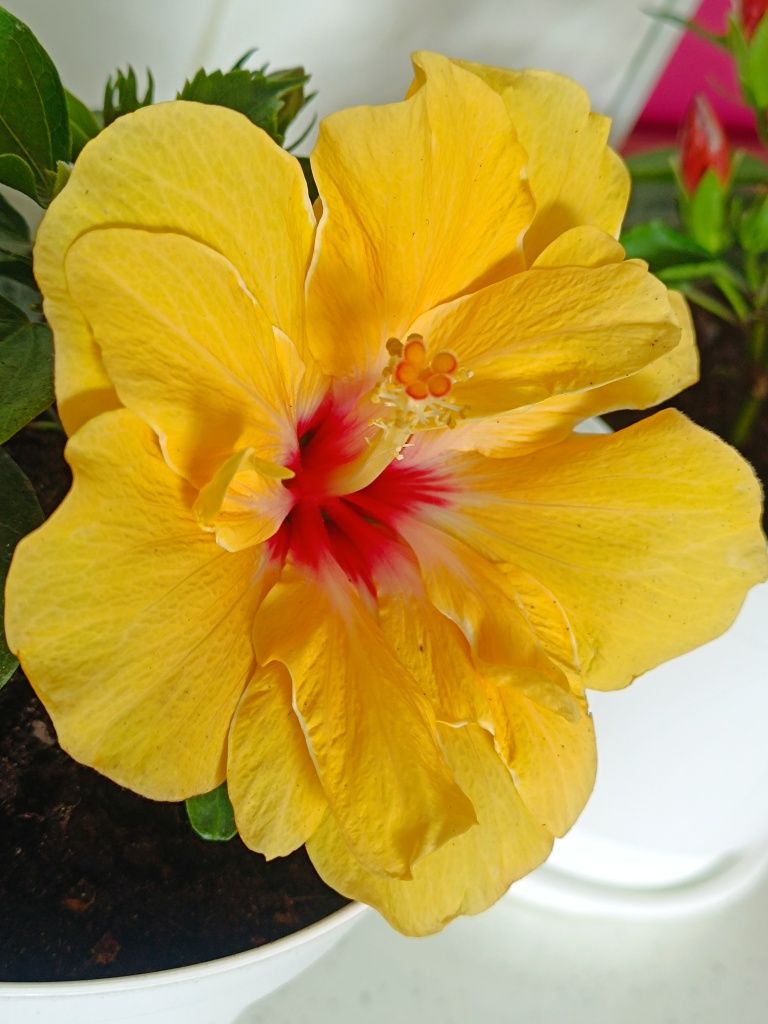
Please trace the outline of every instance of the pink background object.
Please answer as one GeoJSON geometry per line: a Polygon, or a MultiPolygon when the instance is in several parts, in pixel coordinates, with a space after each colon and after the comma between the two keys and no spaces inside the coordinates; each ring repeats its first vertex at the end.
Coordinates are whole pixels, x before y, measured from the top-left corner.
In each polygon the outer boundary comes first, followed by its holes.
{"type": "MultiPolygon", "coordinates": [[[[735,142],[748,145],[756,141],[752,113],[742,103],[732,60],[726,52],[687,31],[674,51],[670,61],[650,96],[625,147],[625,151],[632,151],[674,140],[687,107],[696,92],[705,92],[725,126],[729,137],[735,142]]],[[[702,0],[694,20],[708,30],[719,33],[724,32],[727,15],[731,8],[730,0],[702,0]]]]}

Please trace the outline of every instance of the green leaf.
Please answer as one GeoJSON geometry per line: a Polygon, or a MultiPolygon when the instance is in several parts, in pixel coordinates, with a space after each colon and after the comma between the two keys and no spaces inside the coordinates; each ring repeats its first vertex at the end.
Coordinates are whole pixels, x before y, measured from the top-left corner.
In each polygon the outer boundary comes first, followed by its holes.
{"type": "MultiPolygon", "coordinates": [[[[0,182],[29,196],[37,202],[38,198],[37,187],[33,171],[29,164],[16,154],[3,152],[0,156],[0,182]]],[[[43,178],[43,185],[47,189],[49,185],[49,178],[44,171],[43,178]]]]}
{"type": "Polygon", "coordinates": [[[138,109],[152,104],[154,99],[154,80],[151,72],[147,70],[147,85],[143,98],[139,94],[137,77],[133,68],[129,65],[126,73],[119,70],[115,73],[114,82],[110,75],[105,87],[103,111],[103,123],[105,128],[119,117],[132,112],[138,109]]]}
{"type": "Polygon", "coordinates": [[[710,259],[710,255],[707,250],[685,234],[669,226],[664,221],[654,220],[648,223],[636,226],[622,235],[621,242],[626,251],[627,258],[638,258],[647,261],[654,272],[685,262],[710,259]]]}
{"type": "Polygon", "coordinates": [[[29,28],[4,9],[0,8],[0,181],[24,192],[43,206],[49,203],[57,161],[69,159],[70,150],[69,122],[64,91],[54,65],[29,28]]]}
{"type": "Polygon", "coordinates": [[[734,184],[739,185],[768,184],[768,163],[754,154],[742,152],[735,155],[732,176],[734,184]]]}
{"type": "Polygon", "coordinates": [[[225,841],[232,839],[237,833],[232,806],[228,796],[226,782],[212,791],[185,800],[187,814],[191,825],[195,832],[206,840],[225,841]]]}
{"type": "Polygon", "coordinates": [[[300,156],[298,158],[307,186],[310,203],[314,203],[319,194],[312,170],[309,158],[305,156],[300,156]]]}
{"type": "Polygon", "coordinates": [[[768,195],[763,195],[757,202],[742,215],[738,230],[739,240],[743,248],[748,252],[760,255],[768,251],[768,195]]]}
{"type": "Polygon", "coordinates": [[[686,19],[671,12],[664,10],[657,11],[647,11],[650,16],[660,21],[666,21],[684,28],[689,31],[694,35],[722,48],[727,48],[727,35],[718,34],[711,32],[699,25],[693,19],[686,19]]]}
{"type": "Polygon", "coordinates": [[[23,314],[25,319],[34,322],[43,322],[42,307],[42,298],[36,287],[31,287],[25,283],[0,274],[0,298],[6,299],[20,310],[23,314]]]}
{"type": "MultiPolygon", "coordinates": [[[[53,354],[51,333],[46,324],[21,322],[0,339],[0,394],[4,397],[0,406],[0,443],[4,442],[52,404],[54,398],[53,379],[53,354]]],[[[0,324],[0,335],[4,325],[0,324]]]]}
{"type": "Polygon", "coordinates": [[[264,130],[277,142],[282,145],[286,131],[293,119],[312,97],[305,94],[304,87],[309,78],[302,67],[287,69],[265,74],[265,70],[246,70],[240,66],[250,54],[246,54],[228,72],[216,71],[209,73],[201,68],[192,79],[187,81],[178,95],[179,99],[223,106],[241,112],[256,125],[264,130]]]}
{"type": "Polygon", "coordinates": [[[92,112],[76,97],[65,89],[65,96],[69,120],[71,143],[69,159],[74,162],[86,143],[100,132],[99,126],[92,112]]]}
{"type": "Polygon", "coordinates": [[[673,147],[666,147],[633,154],[624,160],[634,182],[643,181],[664,181],[673,182],[675,178],[673,163],[677,156],[677,150],[673,147]]]}
{"type": "Polygon", "coordinates": [[[691,237],[711,254],[715,254],[724,250],[730,241],[727,224],[726,209],[728,194],[728,187],[721,184],[715,173],[711,169],[706,171],[692,196],[688,197],[683,196],[681,202],[683,219],[691,237]]]}
{"type": "Polygon", "coordinates": [[[768,108],[768,18],[763,17],[749,43],[744,70],[745,85],[754,99],[754,105],[761,109],[768,108]]]}
{"type": "Polygon", "coordinates": [[[12,241],[19,243],[30,244],[30,234],[28,225],[24,218],[4,197],[0,195],[0,246],[6,241],[12,241]]]}
{"type": "Polygon", "coordinates": [[[17,329],[17,327],[27,322],[26,314],[16,304],[4,296],[0,295],[0,339],[5,337],[17,329]]]}
{"type": "Polygon", "coordinates": [[[4,449],[0,448],[0,688],[6,683],[17,667],[18,662],[8,649],[2,624],[4,620],[4,601],[5,581],[15,546],[22,537],[42,523],[44,517],[32,486],[27,478],[4,449]]]}

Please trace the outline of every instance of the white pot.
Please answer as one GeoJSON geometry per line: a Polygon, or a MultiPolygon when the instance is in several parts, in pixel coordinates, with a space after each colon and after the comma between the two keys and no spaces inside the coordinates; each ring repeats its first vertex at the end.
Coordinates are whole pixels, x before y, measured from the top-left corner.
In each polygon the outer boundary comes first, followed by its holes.
{"type": "Polygon", "coordinates": [[[75,982],[0,983],[0,1020],[5,1024],[185,1024],[236,1024],[242,1012],[272,991],[289,981],[331,949],[352,926],[366,908],[359,904],[350,904],[320,921],[289,936],[253,950],[193,966],[121,978],[75,982]]]}

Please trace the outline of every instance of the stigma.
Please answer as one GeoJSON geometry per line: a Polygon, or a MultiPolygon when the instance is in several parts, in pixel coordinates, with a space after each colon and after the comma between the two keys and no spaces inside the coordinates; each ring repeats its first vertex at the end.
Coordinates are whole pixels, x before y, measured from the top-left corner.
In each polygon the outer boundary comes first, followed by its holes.
{"type": "Polygon", "coordinates": [[[392,409],[394,414],[389,423],[397,428],[424,429],[451,428],[466,414],[466,408],[452,400],[451,393],[456,383],[468,379],[470,374],[459,369],[458,359],[450,351],[439,351],[430,358],[423,337],[418,334],[410,334],[403,343],[399,338],[389,338],[386,346],[389,358],[382,374],[382,379],[375,389],[371,399],[392,409]]]}

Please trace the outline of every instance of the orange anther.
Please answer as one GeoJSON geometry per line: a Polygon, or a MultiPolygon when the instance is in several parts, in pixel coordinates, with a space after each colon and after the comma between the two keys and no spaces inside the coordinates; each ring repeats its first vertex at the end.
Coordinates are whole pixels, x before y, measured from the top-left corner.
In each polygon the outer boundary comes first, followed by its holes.
{"type": "Polygon", "coordinates": [[[438,373],[431,376],[428,382],[428,389],[430,394],[435,397],[443,397],[448,394],[452,386],[452,382],[448,376],[444,374],[438,373]]]}
{"type": "Polygon", "coordinates": [[[451,374],[457,369],[457,361],[452,353],[445,351],[441,351],[435,355],[432,361],[432,368],[436,373],[443,374],[451,374]]]}
{"type": "Polygon", "coordinates": [[[420,369],[426,362],[426,350],[422,339],[416,335],[411,335],[407,341],[403,351],[403,355],[405,360],[420,369]]]}
{"type": "Polygon", "coordinates": [[[396,367],[394,376],[397,381],[404,385],[408,385],[414,382],[419,375],[418,368],[411,363],[407,362],[400,362],[396,367]]]}
{"type": "Polygon", "coordinates": [[[423,399],[427,397],[429,393],[428,388],[426,383],[420,380],[416,380],[406,388],[406,394],[413,399],[423,399]]]}

